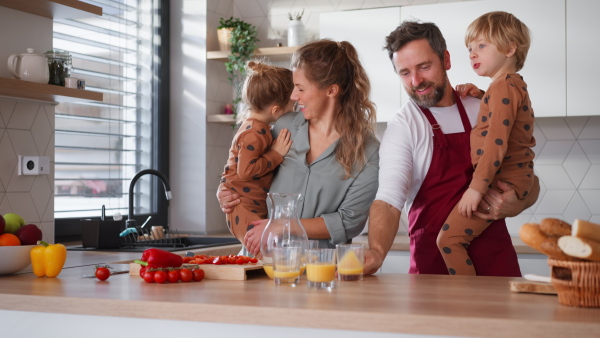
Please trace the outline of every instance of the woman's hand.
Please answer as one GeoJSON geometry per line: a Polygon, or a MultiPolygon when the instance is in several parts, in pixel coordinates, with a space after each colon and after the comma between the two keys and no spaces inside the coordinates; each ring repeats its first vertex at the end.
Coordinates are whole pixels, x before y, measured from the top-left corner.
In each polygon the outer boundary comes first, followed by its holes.
{"type": "Polygon", "coordinates": [[[244,245],[246,248],[252,255],[257,256],[260,252],[260,244],[262,235],[265,228],[268,222],[267,218],[261,220],[255,221],[251,223],[251,227],[246,233],[244,237],[244,245]]]}
{"type": "Polygon", "coordinates": [[[498,186],[503,192],[503,194],[493,189],[488,189],[487,193],[484,195],[479,205],[481,209],[479,210],[486,210],[487,212],[474,211],[474,215],[486,220],[495,220],[518,215],[527,207],[525,200],[519,200],[515,192],[510,185],[498,180],[498,186]]]}
{"type": "Polygon", "coordinates": [[[219,188],[216,195],[218,200],[222,211],[227,214],[233,212],[233,207],[240,203],[240,194],[234,193],[230,190],[223,186],[219,186],[219,188]]]}
{"type": "Polygon", "coordinates": [[[460,97],[461,98],[465,98],[467,95],[470,96],[481,99],[483,97],[484,93],[484,92],[479,89],[475,85],[470,83],[465,83],[467,84],[457,85],[456,87],[456,91],[460,97]]]}

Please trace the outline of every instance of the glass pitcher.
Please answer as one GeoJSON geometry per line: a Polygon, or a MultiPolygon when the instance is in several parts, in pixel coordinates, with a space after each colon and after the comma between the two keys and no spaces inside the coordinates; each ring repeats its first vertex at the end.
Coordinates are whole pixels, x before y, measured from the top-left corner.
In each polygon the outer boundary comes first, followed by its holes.
{"type": "MultiPolygon", "coordinates": [[[[303,253],[308,247],[308,238],[305,230],[299,219],[298,212],[300,203],[303,199],[302,194],[284,193],[268,193],[267,200],[269,205],[270,217],[261,238],[260,249],[262,257],[263,267],[268,276],[273,279],[273,263],[272,252],[274,247],[298,246],[303,248],[303,253]]],[[[301,273],[305,270],[301,267],[301,273]]]]}

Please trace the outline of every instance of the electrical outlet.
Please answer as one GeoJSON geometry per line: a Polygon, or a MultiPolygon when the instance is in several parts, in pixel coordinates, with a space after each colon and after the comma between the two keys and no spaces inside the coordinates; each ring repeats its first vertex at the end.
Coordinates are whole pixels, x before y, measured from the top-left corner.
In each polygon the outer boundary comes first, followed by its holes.
{"type": "Polygon", "coordinates": [[[48,175],[50,172],[50,164],[49,157],[43,156],[26,156],[18,155],[18,175],[48,175]]]}

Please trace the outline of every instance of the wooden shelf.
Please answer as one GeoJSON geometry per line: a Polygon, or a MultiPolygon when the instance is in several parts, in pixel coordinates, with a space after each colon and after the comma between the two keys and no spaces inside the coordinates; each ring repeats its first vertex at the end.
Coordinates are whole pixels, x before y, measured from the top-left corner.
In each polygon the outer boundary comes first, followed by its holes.
{"type": "Polygon", "coordinates": [[[102,93],[53,85],[37,83],[15,79],[5,78],[0,78],[0,96],[6,96],[14,98],[37,100],[52,102],[70,102],[93,101],[102,101],[104,97],[102,93]]]}
{"type": "MultiPolygon", "coordinates": [[[[255,57],[259,57],[263,56],[276,61],[286,60],[290,58],[293,53],[300,47],[298,45],[293,47],[281,47],[259,48],[257,49],[254,55],[255,57]]],[[[229,54],[229,51],[207,51],[207,59],[210,60],[222,61],[226,61],[229,54]]]]}
{"type": "Polygon", "coordinates": [[[0,6],[9,8],[28,13],[52,19],[63,18],[78,18],[102,15],[102,8],[76,0],[0,0],[0,6]]]}
{"type": "Polygon", "coordinates": [[[207,122],[220,123],[236,124],[233,117],[233,114],[215,114],[213,115],[207,115],[207,122]]]}

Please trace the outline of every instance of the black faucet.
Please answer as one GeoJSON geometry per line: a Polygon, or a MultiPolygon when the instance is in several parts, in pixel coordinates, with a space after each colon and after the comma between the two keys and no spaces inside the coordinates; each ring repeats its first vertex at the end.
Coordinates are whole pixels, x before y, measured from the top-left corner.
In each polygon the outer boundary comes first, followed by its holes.
{"type": "Polygon", "coordinates": [[[165,190],[167,200],[170,200],[172,197],[171,189],[168,180],[165,175],[160,172],[156,170],[151,169],[147,169],[139,172],[135,175],[131,181],[129,189],[129,211],[128,218],[126,222],[126,228],[136,228],[136,221],[133,217],[133,191],[135,184],[140,177],[147,174],[151,174],[156,176],[162,180],[165,190]]]}

